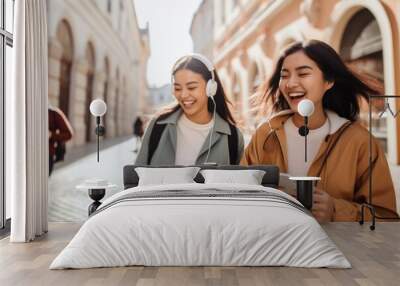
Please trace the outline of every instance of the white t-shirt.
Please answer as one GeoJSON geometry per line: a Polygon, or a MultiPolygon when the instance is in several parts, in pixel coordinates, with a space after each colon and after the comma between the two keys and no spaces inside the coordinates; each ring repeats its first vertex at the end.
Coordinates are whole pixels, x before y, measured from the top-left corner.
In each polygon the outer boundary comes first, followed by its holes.
{"type": "Polygon", "coordinates": [[[307,162],[305,162],[305,138],[298,133],[298,128],[294,125],[292,116],[285,122],[284,127],[285,132],[287,140],[288,173],[292,176],[306,176],[308,172],[310,166],[316,155],[319,150],[321,144],[324,139],[329,133],[330,128],[329,125],[329,119],[327,119],[323,125],[319,129],[310,130],[307,136],[307,162]]]}
{"type": "Polygon", "coordinates": [[[200,151],[214,123],[214,119],[206,124],[198,124],[193,122],[187,118],[185,114],[182,114],[177,122],[177,139],[176,150],[175,165],[191,165],[195,164],[200,151]]]}

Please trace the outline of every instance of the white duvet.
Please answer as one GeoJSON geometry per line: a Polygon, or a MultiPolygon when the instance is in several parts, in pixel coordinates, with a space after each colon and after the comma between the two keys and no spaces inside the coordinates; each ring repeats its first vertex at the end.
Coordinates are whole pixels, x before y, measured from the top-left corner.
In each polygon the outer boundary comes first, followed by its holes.
{"type": "MultiPolygon", "coordinates": [[[[50,265],[50,269],[108,267],[134,265],[157,266],[278,266],[350,268],[350,264],[342,253],[330,239],[315,219],[310,215],[289,204],[256,198],[173,197],[175,198],[154,198],[123,201],[107,207],[87,220],[72,240],[50,265]]],[[[295,199],[275,189],[251,185],[213,184],[195,184],[188,184],[137,187],[118,193],[104,201],[100,208],[115,200],[132,192],[183,190],[201,191],[206,192],[208,188],[220,191],[261,190],[298,203],[295,199]]]]}

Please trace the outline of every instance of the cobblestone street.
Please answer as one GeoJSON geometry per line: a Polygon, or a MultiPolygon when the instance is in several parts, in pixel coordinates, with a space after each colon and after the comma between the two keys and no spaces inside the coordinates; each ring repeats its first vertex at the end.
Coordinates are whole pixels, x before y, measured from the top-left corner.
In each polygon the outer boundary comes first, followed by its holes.
{"type": "Polygon", "coordinates": [[[123,141],[114,139],[110,142],[106,142],[106,144],[115,144],[100,150],[100,163],[96,162],[96,150],[92,145],[88,145],[84,148],[73,150],[69,157],[61,166],[56,168],[49,180],[49,221],[84,221],[87,217],[87,209],[92,201],[85,190],[79,190],[75,187],[84,182],[86,179],[97,178],[107,179],[110,183],[118,185],[115,189],[107,190],[105,198],[123,189],[123,166],[134,163],[136,154],[133,151],[135,144],[135,138],[123,137],[123,141]],[[80,158],[76,158],[79,154],[80,158]]]}

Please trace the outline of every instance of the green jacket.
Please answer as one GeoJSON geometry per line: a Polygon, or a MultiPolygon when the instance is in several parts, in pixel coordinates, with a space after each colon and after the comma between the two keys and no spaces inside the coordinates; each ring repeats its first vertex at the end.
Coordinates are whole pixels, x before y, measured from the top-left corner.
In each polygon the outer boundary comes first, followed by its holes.
{"type": "MultiPolygon", "coordinates": [[[[182,113],[181,108],[166,118],[157,122],[157,124],[167,124],[161,136],[160,140],[151,160],[150,165],[175,165],[175,160],[177,136],[176,126],[179,118],[182,113]]],[[[217,114],[216,114],[214,127],[211,144],[211,150],[208,159],[208,163],[216,163],[219,165],[228,165],[230,162],[229,154],[228,137],[231,133],[229,124],[217,114]]],[[[149,124],[144,135],[140,151],[139,152],[135,164],[147,165],[147,161],[149,145],[150,135],[157,118],[154,118],[149,124]]],[[[204,143],[196,160],[196,166],[204,163],[207,155],[210,137],[209,133],[204,143]]],[[[238,164],[243,153],[244,145],[244,141],[243,136],[239,129],[237,129],[238,139],[238,148],[237,164],[238,164]]]]}

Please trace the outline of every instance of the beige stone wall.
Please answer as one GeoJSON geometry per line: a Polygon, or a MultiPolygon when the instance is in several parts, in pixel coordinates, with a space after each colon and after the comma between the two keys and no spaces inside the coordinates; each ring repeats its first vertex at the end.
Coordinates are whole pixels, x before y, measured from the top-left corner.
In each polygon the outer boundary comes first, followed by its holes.
{"type": "Polygon", "coordinates": [[[91,115],[89,127],[85,121],[89,111],[86,107],[87,102],[88,74],[91,70],[94,74],[91,98],[104,98],[104,86],[107,81],[107,94],[106,137],[113,137],[127,135],[132,133],[132,122],[141,111],[141,103],[148,92],[146,76],[146,69],[149,53],[148,30],[144,31],[139,29],[133,4],[131,0],[113,1],[111,13],[109,12],[105,1],[51,0],[48,5],[49,47],[49,100],[52,105],[59,106],[60,102],[60,65],[65,46],[62,41],[58,38],[57,29],[62,21],[68,24],[72,40],[68,54],[72,54],[72,64],[70,80],[68,117],[74,130],[74,137],[68,146],[77,146],[86,144],[86,130],[90,127],[90,139],[95,140],[94,128],[96,120],[91,115]],[[93,46],[94,54],[94,62],[90,66],[85,52],[89,43],[93,46]],[[107,75],[105,64],[106,57],[109,63],[109,69],[107,75]],[[115,77],[118,69],[119,73],[119,80],[115,77]],[[117,89],[119,95],[117,100],[116,93],[117,89]]]}

